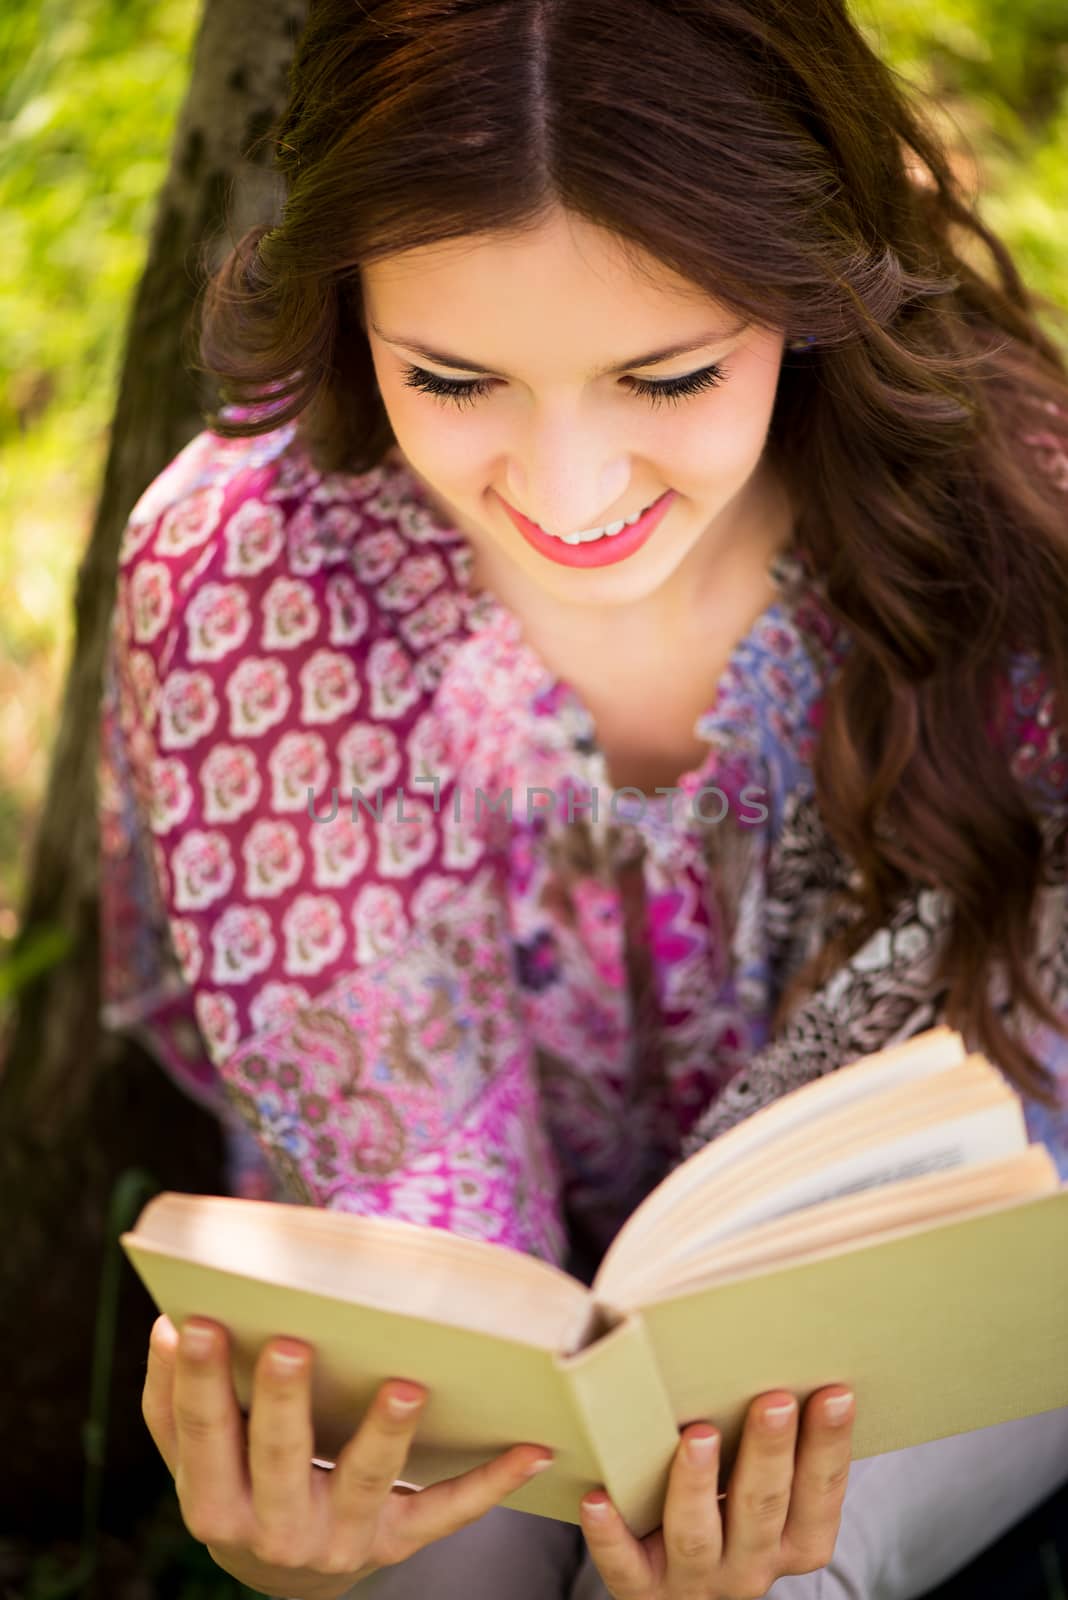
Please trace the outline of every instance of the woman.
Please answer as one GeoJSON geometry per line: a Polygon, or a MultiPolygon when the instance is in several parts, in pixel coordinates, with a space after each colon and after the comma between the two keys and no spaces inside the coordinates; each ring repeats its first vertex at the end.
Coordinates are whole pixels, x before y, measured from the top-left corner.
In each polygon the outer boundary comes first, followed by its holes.
{"type": "MultiPolygon", "coordinates": [[[[410,1218],[541,1255],[588,1280],[623,1219],[678,1160],[785,1090],[944,1020],[1003,1070],[1068,1178],[1064,876],[1068,373],[1003,245],[977,218],[937,141],[836,0],[770,8],[760,0],[432,6],[312,4],[277,141],[288,196],[281,225],[248,233],[206,289],[199,358],[228,402],[141,498],[123,538],[103,736],[107,1020],[144,1031],[163,1063],[231,1128],[235,1192],[410,1218]],[[980,276],[958,230],[991,250],[997,281],[980,276]]],[[[1057,1412],[851,1464],[848,1387],[756,1396],[729,1486],[684,1447],[715,1427],[686,1425],[659,1530],[636,1542],[611,1508],[574,1526],[500,1506],[544,1454],[532,1439],[466,1477],[407,1496],[396,1485],[416,1420],[389,1419],[386,1387],[331,1475],[308,1467],[310,1350],[279,1340],[296,1365],[287,1381],[261,1358],[246,1442],[217,1328],[201,1361],[162,1317],[154,1329],[144,1407],[191,1531],[226,1569],[262,1592],[295,1596],[731,1597],[914,1596],[959,1567],[1068,1478],[1068,1413],[1057,1412]]]]}

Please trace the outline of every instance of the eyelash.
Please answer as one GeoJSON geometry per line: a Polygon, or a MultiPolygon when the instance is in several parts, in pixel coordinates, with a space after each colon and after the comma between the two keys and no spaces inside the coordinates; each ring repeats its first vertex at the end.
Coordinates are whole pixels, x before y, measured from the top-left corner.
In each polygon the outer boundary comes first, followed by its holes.
{"type": "MultiPolygon", "coordinates": [[[[654,408],[663,400],[673,403],[722,384],[728,376],[727,369],[720,364],[712,364],[694,373],[670,380],[653,381],[634,378],[628,379],[634,386],[634,392],[649,399],[654,408]]],[[[489,392],[490,379],[449,380],[413,365],[407,367],[403,379],[408,386],[462,406],[472,403],[489,392]]]]}

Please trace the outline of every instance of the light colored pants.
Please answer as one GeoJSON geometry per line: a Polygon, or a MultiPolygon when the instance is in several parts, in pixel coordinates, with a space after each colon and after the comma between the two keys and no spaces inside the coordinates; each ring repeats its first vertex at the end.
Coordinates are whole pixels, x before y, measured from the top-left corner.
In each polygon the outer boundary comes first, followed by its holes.
{"type": "MultiPolygon", "coordinates": [[[[764,1600],[915,1600],[961,1569],[1068,1480],[1068,1412],[1067,1408],[855,1461],[851,1467],[835,1552],[829,1565],[811,1574],[781,1577],[770,1587],[764,1600]]],[[[578,1526],[498,1506],[474,1523],[422,1549],[402,1564],[379,1570],[349,1590],[344,1600],[515,1600],[610,1600],[578,1526]]]]}

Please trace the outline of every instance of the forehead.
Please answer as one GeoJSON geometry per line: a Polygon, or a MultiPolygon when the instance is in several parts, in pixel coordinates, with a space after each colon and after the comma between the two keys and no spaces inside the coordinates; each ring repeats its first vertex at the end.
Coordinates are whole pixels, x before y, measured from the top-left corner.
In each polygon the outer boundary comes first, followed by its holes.
{"type": "Polygon", "coordinates": [[[473,234],[381,258],[360,266],[360,279],[367,304],[377,306],[435,301],[442,312],[458,310],[469,302],[507,305],[537,293],[538,299],[576,295],[681,312],[693,307],[720,313],[725,326],[735,319],[710,296],[634,243],[571,213],[557,210],[523,231],[473,234]]]}

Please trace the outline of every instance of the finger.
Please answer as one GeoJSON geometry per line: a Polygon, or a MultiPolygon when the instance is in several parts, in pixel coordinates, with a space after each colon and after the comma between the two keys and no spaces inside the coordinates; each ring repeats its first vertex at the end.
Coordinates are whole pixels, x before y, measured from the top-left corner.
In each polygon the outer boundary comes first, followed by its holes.
{"type": "Polygon", "coordinates": [[[765,1573],[778,1558],[790,1501],[794,1467],[798,1407],[794,1396],[783,1390],[758,1397],[750,1406],[737,1457],[732,1470],[726,1502],[726,1530],[724,1542],[724,1560],[738,1580],[765,1573]]]}
{"type": "Polygon", "coordinates": [[[604,1491],[598,1491],[580,1501],[581,1527],[587,1546],[605,1587],[616,1600],[644,1600],[652,1591],[653,1571],[644,1547],[632,1534],[604,1491]]]}
{"type": "Polygon", "coordinates": [[[717,1497],[719,1468],[717,1431],[706,1424],[686,1431],[675,1454],[670,1473],[663,1517],[663,1532],[669,1578],[685,1593],[697,1592],[702,1586],[706,1589],[721,1560],[723,1544],[723,1533],[717,1497]]]}
{"type": "Polygon", "coordinates": [[[421,1547],[479,1519],[539,1473],[552,1465],[552,1454],[539,1445],[523,1444],[466,1473],[438,1483],[412,1497],[404,1503],[405,1531],[411,1530],[418,1538],[421,1547]]]}
{"type": "Polygon", "coordinates": [[[414,1385],[391,1382],[381,1387],[356,1432],[337,1457],[330,1481],[330,1498],[335,1521],[352,1525],[375,1520],[396,1479],[400,1476],[427,1393],[414,1385]]]}
{"type": "Polygon", "coordinates": [[[269,1531],[272,1545],[276,1539],[283,1552],[307,1534],[311,1517],[311,1462],[314,1446],[310,1399],[312,1356],[310,1347],[293,1339],[274,1340],[261,1351],[254,1370],[248,1425],[248,1450],[252,1505],[260,1531],[269,1531]]]}
{"type": "Polygon", "coordinates": [[[226,1330],[198,1317],[185,1321],[179,1338],[174,1395],[174,1410],[178,1441],[176,1486],[183,1515],[190,1532],[201,1542],[221,1545],[239,1542],[248,1501],[248,1485],[244,1457],[244,1425],[232,1387],[226,1330]]]}
{"type": "Polygon", "coordinates": [[[806,1405],[795,1467],[790,1509],[782,1535],[791,1573],[804,1573],[826,1565],[832,1558],[838,1534],[852,1456],[853,1423],[855,1414],[854,1397],[848,1389],[836,1386],[814,1394],[806,1405]],[[846,1401],[844,1409],[832,1406],[835,1400],[846,1401]]]}
{"type": "Polygon", "coordinates": [[[142,1413],[150,1434],[173,1478],[177,1470],[178,1448],[177,1433],[173,1408],[173,1389],[175,1377],[178,1335],[173,1323],[166,1315],[160,1314],[151,1328],[146,1377],[142,1397],[142,1413]]]}
{"type": "Polygon", "coordinates": [[[398,1560],[480,1517],[532,1477],[531,1467],[552,1457],[541,1447],[518,1445],[494,1460],[464,1474],[403,1497],[391,1495],[392,1486],[403,1473],[405,1461],[428,1395],[417,1385],[394,1381],[382,1386],[356,1434],[340,1454],[331,1477],[331,1498],[338,1519],[374,1519],[387,1501],[394,1513],[390,1523],[391,1560],[398,1560]],[[416,1401],[416,1405],[394,1409],[390,1401],[416,1401]]]}

